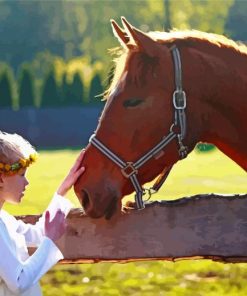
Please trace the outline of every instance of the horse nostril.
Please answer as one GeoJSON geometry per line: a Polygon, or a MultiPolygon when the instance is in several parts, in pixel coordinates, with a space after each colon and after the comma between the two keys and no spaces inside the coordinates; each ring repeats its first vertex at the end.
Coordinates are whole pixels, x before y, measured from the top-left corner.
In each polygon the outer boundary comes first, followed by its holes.
{"type": "Polygon", "coordinates": [[[90,202],[88,193],[84,190],[81,190],[81,194],[79,199],[81,204],[85,211],[89,206],[90,202]]]}

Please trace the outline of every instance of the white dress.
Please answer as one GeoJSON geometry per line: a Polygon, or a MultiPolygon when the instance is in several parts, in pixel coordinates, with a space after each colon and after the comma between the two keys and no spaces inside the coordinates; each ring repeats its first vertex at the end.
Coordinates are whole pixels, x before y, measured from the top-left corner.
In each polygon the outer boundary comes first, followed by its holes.
{"type": "MultiPolygon", "coordinates": [[[[20,220],[16,220],[14,216],[1,209],[0,212],[0,296],[41,296],[42,294],[38,281],[47,271],[61,259],[63,259],[63,255],[56,245],[49,238],[44,236],[44,230],[45,212],[35,225],[27,224],[20,220]],[[38,247],[33,256],[29,256],[27,247],[34,247],[38,247]]],[[[69,200],[55,193],[47,209],[50,211],[50,219],[52,219],[59,208],[67,215],[73,205],[69,200]]]]}

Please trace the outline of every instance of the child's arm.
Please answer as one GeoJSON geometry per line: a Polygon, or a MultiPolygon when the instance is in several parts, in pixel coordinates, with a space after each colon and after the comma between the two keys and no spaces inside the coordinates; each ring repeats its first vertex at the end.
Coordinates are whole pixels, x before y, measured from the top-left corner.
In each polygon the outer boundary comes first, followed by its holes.
{"type": "MultiPolygon", "coordinates": [[[[46,210],[50,212],[51,217],[52,219],[59,208],[67,217],[68,211],[74,206],[69,200],[64,197],[77,180],[81,174],[85,171],[84,166],[80,167],[84,156],[84,150],[82,150],[75,162],[70,171],[61,184],[58,189],[46,210]]],[[[35,225],[27,224],[20,220],[19,219],[18,224],[17,232],[22,233],[25,237],[28,246],[35,246],[39,245],[43,237],[44,233],[44,213],[39,220],[35,225]]]]}
{"type": "Polygon", "coordinates": [[[63,255],[50,238],[44,237],[39,247],[33,255],[31,256],[24,262],[18,259],[16,254],[11,248],[11,239],[7,230],[3,222],[0,220],[0,252],[1,256],[0,261],[0,277],[3,279],[10,290],[16,293],[22,293],[29,288],[34,284],[55,264],[61,259],[63,259],[63,255]]]}

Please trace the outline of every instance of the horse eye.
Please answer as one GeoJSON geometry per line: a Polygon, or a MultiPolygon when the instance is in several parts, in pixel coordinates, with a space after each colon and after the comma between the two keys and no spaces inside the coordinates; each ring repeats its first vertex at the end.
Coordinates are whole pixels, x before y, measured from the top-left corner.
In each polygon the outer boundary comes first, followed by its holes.
{"type": "Polygon", "coordinates": [[[142,99],[132,98],[134,99],[130,99],[123,102],[123,106],[126,107],[134,107],[144,102],[142,99]]]}

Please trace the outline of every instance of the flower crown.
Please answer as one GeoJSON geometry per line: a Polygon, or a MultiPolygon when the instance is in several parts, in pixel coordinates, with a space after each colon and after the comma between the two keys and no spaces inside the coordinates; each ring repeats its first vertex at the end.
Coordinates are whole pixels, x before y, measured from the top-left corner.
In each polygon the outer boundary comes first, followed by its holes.
{"type": "Polygon", "coordinates": [[[20,158],[20,160],[19,161],[12,164],[11,165],[9,164],[1,163],[0,161],[0,173],[4,173],[6,175],[13,175],[20,172],[22,169],[26,168],[31,164],[36,161],[37,157],[37,154],[32,154],[28,157],[30,158],[20,158]]]}

